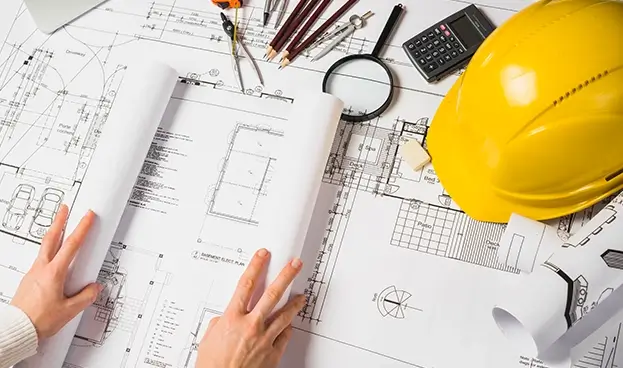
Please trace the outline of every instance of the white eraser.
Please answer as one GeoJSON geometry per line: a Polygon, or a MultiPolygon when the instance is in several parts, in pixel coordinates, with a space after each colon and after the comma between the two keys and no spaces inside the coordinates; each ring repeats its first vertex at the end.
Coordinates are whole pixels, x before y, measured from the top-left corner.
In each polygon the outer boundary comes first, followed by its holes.
{"type": "Polygon", "coordinates": [[[420,170],[423,166],[430,162],[431,160],[430,156],[417,140],[412,139],[400,147],[400,153],[403,160],[405,160],[414,171],[420,170]]]}

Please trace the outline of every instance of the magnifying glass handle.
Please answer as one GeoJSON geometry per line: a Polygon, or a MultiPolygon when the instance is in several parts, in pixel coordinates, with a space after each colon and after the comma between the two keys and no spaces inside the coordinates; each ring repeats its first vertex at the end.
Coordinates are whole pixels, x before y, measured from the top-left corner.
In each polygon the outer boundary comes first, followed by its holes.
{"type": "Polygon", "coordinates": [[[397,24],[404,9],[404,6],[401,4],[397,4],[394,8],[390,16],[372,53],[373,56],[378,57],[385,46],[385,45],[392,33],[397,24]]]}

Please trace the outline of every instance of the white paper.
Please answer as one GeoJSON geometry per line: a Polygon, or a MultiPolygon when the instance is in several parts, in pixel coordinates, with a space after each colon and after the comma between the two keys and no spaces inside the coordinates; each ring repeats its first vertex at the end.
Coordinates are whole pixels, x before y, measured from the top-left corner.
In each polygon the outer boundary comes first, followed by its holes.
{"type": "MultiPolygon", "coordinates": [[[[0,8],[0,120],[20,115],[14,101],[24,89],[38,93],[26,95],[20,121],[39,119],[51,126],[62,95],[62,121],[91,123],[97,116],[99,98],[115,91],[119,83],[117,69],[128,64],[133,50],[142,47],[146,56],[160,59],[175,68],[180,77],[153,143],[145,173],[141,174],[97,279],[106,289],[95,305],[85,311],[65,361],[65,368],[192,367],[199,343],[209,320],[222,312],[252,252],[260,247],[261,214],[269,211],[277,193],[271,192],[272,166],[285,135],[292,104],[304,89],[319,91],[325,70],[343,55],[370,52],[394,6],[375,0],[360,0],[352,9],[351,14],[376,13],[366,26],[318,62],[312,63],[303,55],[284,71],[262,60],[267,42],[274,34],[273,28],[261,26],[262,0],[248,0],[240,11],[240,30],[266,81],[265,88],[257,84],[251,67],[241,58],[241,71],[247,90],[241,95],[232,70],[218,8],[203,0],[152,1],[144,0],[111,0],[50,37],[38,33],[19,0],[4,0],[0,8]],[[30,56],[42,61],[21,69],[30,56]],[[25,78],[33,71],[42,78],[25,78]]],[[[383,116],[365,124],[339,123],[303,249],[304,268],[292,291],[306,294],[310,302],[294,322],[295,332],[282,366],[286,367],[515,368],[540,366],[531,356],[520,357],[502,337],[490,314],[502,291],[523,279],[519,270],[499,262],[497,251],[505,226],[475,222],[462,213],[443,188],[430,164],[416,172],[404,163],[397,148],[413,138],[426,146],[427,128],[436,108],[458,75],[430,85],[415,70],[400,45],[420,30],[465,7],[464,3],[448,0],[406,0],[403,19],[383,54],[398,82],[394,103],[383,116]]],[[[0,232],[0,301],[8,302],[28,264],[10,256],[17,248],[36,254],[37,247],[14,242],[13,236],[0,232]]],[[[482,0],[478,6],[498,25],[530,2],[521,0],[482,0]]],[[[29,126],[16,124],[12,140],[0,142],[0,163],[21,167],[32,151],[3,159],[4,154],[29,126]]],[[[7,174],[0,182],[0,202],[6,205],[17,185],[6,186],[7,174]]],[[[558,223],[572,234],[581,224],[581,220],[558,223]]],[[[332,13],[343,4],[334,1],[325,14],[332,13]]],[[[80,150],[69,144],[72,153],[80,150]]]]}
{"type": "MultiPolygon", "coordinates": [[[[90,164],[89,169],[67,224],[66,234],[70,234],[83,216],[89,209],[96,213],[97,218],[85,241],[85,245],[78,253],[68,274],[65,290],[69,296],[78,292],[85,286],[97,280],[98,273],[103,264],[134,184],[142,166],[142,159],[146,156],[153,137],[160,122],[173,90],[177,77],[175,71],[168,66],[148,61],[136,64],[126,71],[123,87],[116,96],[119,101],[111,111],[90,164]]],[[[37,355],[19,364],[18,367],[61,367],[79,325],[81,314],[70,322],[56,335],[40,344],[37,355]]]]}
{"type": "Polygon", "coordinates": [[[510,220],[502,237],[498,254],[499,261],[511,267],[517,268],[524,273],[531,273],[535,267],[543,263],[558,248],[565,242],[560,238],[558,229],[543,223],[526,218],[516,214],[512,214],[510,220]]]}
{"type": "MultiPolygon", "coordinates": [[[[263,215],[262,230],[259,243],[271,251],[271,258],[264,285],[269,285],[279,274],[285,264],[295,257],[300,257],[322,181],[323,174],[344,105],[342,101],[328,94],[313,93],[306,96],[301,96],[295,100],[289,119],[290,123],[286,132],[288,139],[276,154],[283,159],[276,162],[276,173],[271,182],[271,190],[279,194],[270,210],[263,215]]],[[[289,289],[275,309],[278,309],[285,304],[290,293],[289,289]]],[[[264,288],[258,288],[256,299],[262,294],[264,288]]]]}
{"type": "Polygon", "coordinates": [[[604,323],[617,314],[621,307],[611,308],[602,308],[601,304],[612,294],[618,291],[623,283],[623,247],[620,243],[623,233],[623,226],[620,222],[620,214],[623,209],[623,194],[616,198],[556,251],[515,290],[509,302],[502,304],[493,312],[496,321],[509,338],[519,349],[554,360],[570,354],[574,345],[566,345],[570,341],[580,342],[598,330],[604,323]]]}

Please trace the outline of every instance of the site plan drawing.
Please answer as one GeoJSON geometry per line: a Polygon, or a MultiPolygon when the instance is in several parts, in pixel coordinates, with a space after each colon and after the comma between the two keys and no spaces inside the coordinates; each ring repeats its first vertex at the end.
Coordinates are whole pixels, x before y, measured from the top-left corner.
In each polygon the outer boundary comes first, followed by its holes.
{"type": "MultiPolygon", "coordinates": [[[[272,26],[261,27],[263,0],[247,0],[240,12],[240,31],[266,82],[265,87],[246,82],[244,95],[237,87],[217,6],[202,0],[110,0],[51,36],[38,32],[21,0],[4,0],[0,22],[0,255],[0,303],[8,303],[37,253],[40,241],[61,203],[73,204],[109,113],[113,107],[132,53],[138,48],[178,70],[179,79],[98,279],[107,287],[95,304],[87,310],[65,361],[65,368],[194,367],[199,342],[210,320],[223,312],[238,278],[257,247],[253,242],[261,226],[261,212],[271,205],[271,179],[278,160],[273,149],[283,141],[287,113],[302,86],[320,89],[324,71],[341,56],[371,51],[393,5],[375,0],[361,0],[351,11],[360,15],[371,9],[377,15],[324,58],[312,64],[307,54],[282,71],[261,57],[275,33],[272,26]]],[[[419,76],[400,47],[402,42],[443,17],[467,6],[462,0],[405,0],[406,13],[383,58],[398,77],[399,90],[391,108],[382,116],[365,124],[340,123],[322,179],[322,186],[302,256],[305,266],[292,291],[306,294],[308,302],[294,323],[295,332],[282,367],[512,368],[544,366],[532,357],[518,357],[502,338],[490,314],[498,291],[521,276],[519,268],[499,261],[498,250],[505,225],[476,222],[464,213],[444,190],[431,164],[415,172],[400,157],[400,146],[413,139],[426,146],[427,133],[437,107],[457,76],[431,86],[419,76]]],[[[619,326],[594,344],[576,368],[615,368],[623,366],[619,326]]],[[[477,5],[498,25],[529,4],[528,0],[481,0],[477,5]]],[[[562,239],[577,231],[594,214],[590,210],[552,222],[562,239]]],[[[607,255],[606,260],[620,266],[620,255],[607,255]]],[[[335,11],[342,3],[335,0],[325,15],[335,11]]],[[[241,63],[244,76],[252,73],[245,63],[241,63]]]]}

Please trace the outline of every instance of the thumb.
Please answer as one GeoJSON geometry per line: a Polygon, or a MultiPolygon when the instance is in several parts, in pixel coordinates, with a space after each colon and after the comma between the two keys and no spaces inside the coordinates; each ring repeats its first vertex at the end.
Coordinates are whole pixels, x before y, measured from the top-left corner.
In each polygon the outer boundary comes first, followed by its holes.
{"type": "Polygon", "coordinates": [[[74,317],[87,308],[96,301],[99,294],[102,291],[103,287],[102,285],[95,283],[91,283],[82,289],[79,293],[68,299],[67,304],[68,311],[74,317]]]}

